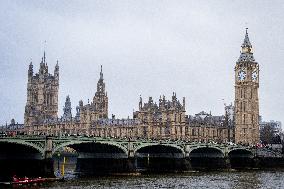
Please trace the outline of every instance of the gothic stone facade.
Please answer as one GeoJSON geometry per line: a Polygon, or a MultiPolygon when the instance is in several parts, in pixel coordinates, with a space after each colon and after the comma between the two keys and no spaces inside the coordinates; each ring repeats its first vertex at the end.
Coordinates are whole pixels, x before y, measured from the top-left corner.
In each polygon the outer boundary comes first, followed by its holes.
{"type": "MultiPolygon", "coordinates": [[[[84,134],[89,135],[91,132],[91,127],[93,123],[99,120],[108,118],[108,100],[107,93],[105,90],[105,84],[103,79],[102,66],[101,68],[100,77],[97,86],[97,90],[93,98],[93,102],[89,103],[89,99],[87,104],[83,106],[83,101],[81,100],[76,108],[77,113],[75,117],[72,117],[72,112],[71,101],[69,96],[66,97],[65,105],[63,109],[64,113],[62,117],[58,118],[56,110],[56,115],[52,116],[37,116],[41,113],[35,114],[30,114],[33,121],[25,122],[25,132],[28,134],[34,134],[38,135],[42,134],[47,135],[53,135],[78,134],[82,135],[84,134]]],[[[44,94],[48,93],[49,88],[47,87],[42,89],[44,94]]],[[[55,92],[58,94],[58,84],[55,92]]],[[[29,90],[30,81],[28,81],[28,88],[29,90]]],[[[46,64],[44,64],[44,68],[48,68],[46,64]]],[[[58,65],[56,65],[56,72],[58,69],[58,65]]],[[[40,88],[35,83],[36,87],[34,88],[40,88]]],[[[29,96],[27,105],[29,104],[29,96]]],[[[25,119],[27,116],[25,112],[25,119]]],[[[48,76],[52,77],[49,73],[48,76]]],[[[44,62],[45,58],[44,56],[43,60],[44,62]]],[[[49,80],[44,80],[45,82],[49,80]]],[[[31,120],[30,118],[26,120],[31,120]]],[[[34,105],[34,103],[31,104],[34,105]]],[[[49,105],[49,103],[46,104],[49,105]]]]}
{"type": "Polygon", "coordinates": [[[241,55],[235,67],[235,106],[231,105],[225,107],[225,116],[212,116],[211,113],[201,112],[192,116],[185,114],[185,97],[182,102],[177,99],[176,93],[173,93],[171,100],[166,100],[165,96],[161,96],[157,104],[150,96],[146,103],[142,103],[142,96],[140,98],[138,111],[133,112],[133,119],[115,119],[115,115],[108,119],[108,99],[103,76],[102,67],[97,85],[97,90],[91,103],[84,104],[81,100],[76,108],[76,115],[72,118],[71,107],[71,99],[67,96],[64,108],[64,115],[60,118],[57,117],[57,103],[59,76],[59,69],[57,64],[53,76],[48,74],[47,65],[44,57],[40,65],[40,72],[33,77],[32,65],[30,65],[28,87],[28,95],[25,116],[25,130],[27,134],[62,135],[83,135],[104,137],[129,138],[168,139],[177,139],[204,142],[213,141],[222,143],[225,142],[231,142],[247,144],[255,144],[259,141],[258,120],[258,78],[259,68],[253,57],[251,44],[246,33],[241,55]]]}
{"type": "Polygon", "coordinates": [[[82,101],[79,102],[79,106],[78,110],[79,110],[78,114],[80,114],[80,118],[81,122],[85,123],[89,125],[95,121],[100,120],[98,119],[108,118],[108,98],[107,93],[105,89],[105,85],[103,77],[102,66],[101,67],[100,77],[97,84],[97,90],[94,97],[93,98],[93,102],[89,103],[89,99],[87,104],[84,106],[82,101]]]}
{"type": "Polygon", "coordinates": [[[30,62],[28,73],[27,96],[27,100],[25,108],[24,123],[27,127],[28,131],[30,126],[37,123],[41,123],[45,120],[52,119],[56,119],[58,111],[58,100],[59,78],[59,70],[58,61],[55,67],[54,75],[48,74],[48,68],[46,60],[45,53],[40,64],[40,68],[38,73],[34,75],[33,72],[33,66],[30,62]]]}
{"type": "Polygon", "coordinates": [[[182,105],[176,96],[176,93],[173,93],[171,101],[165,99],[165,96],[161,97],[160,95],[159,103],[154,103],[152,97],[150,97],[147,103],[142,104],[142,99],[140,96],[139,107],[139,111],[134,112],[133,118],[138,119],[142,123],[147,125],[151,125],[150,131],[152,137],[157,138],[174,138],[172,137],[181,138],[185,138],[185,98],[183,98],[183,103],[182,105]]]}
{"type": "MultiPolygon", "coordinates": [[[[184,97],[182,105],[174,93],[171,101],[166,100],[165,96],[159,99],[159,106],[150,96],[148,101],[142,105],[142,99],[140,96],[139,109],[133,113],[133,119],[115,119],[115,115],[110,118],[98,118],[88,122],[82,121],[75,116],[70,119],[66,119],[66,115],[71,115],[65,111],[72,109],[71,108],[70,98],[67,96],[64,111],[64,115],[56,120],[50,120],[42,124],[30,126],[34,129],[28,134],[41,135],[39,134],[60,136],[63,135],[82,135],[102,137],[127,138],[138,139],[136,138],[153,139],[175,139],[199,142],[206,142],[213,141],[223,143],[228,141],[231,130],[227,126],[225,116],[213,116],[202,111],[194,116],[189,116],[185,115],[185,101],[184,97]]],[[[76,113],[81,115],[81,109],[76,113]]]]}

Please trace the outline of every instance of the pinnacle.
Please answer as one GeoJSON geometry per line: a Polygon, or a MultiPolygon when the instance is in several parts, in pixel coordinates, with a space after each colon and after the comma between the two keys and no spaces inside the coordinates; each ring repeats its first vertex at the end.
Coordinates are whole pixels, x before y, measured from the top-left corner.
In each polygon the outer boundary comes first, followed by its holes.
{"type": "Polygon", "coordinates": [[[248,32],[248,28],[246,28],[246,32],[244,41],[241,47],[252,47],[252,46],[249,39],[248,32]]]}
{"type": "Polygon", "coordinates": [[[103,74],[102,69],[102,65],[101,65],[100,78],[100,80],[103,80],[103,74]]]}
{"type": "Polygon", "coordinates": [[[248,32],[248,28],[246,28],[246,31],[244,40],[242,46],[241,44],[242,50],[240,56],[238,60],[238,62],[249,61],[255,61],[255,60],[253,56],[252,46],[249,39],[248,32]]]}

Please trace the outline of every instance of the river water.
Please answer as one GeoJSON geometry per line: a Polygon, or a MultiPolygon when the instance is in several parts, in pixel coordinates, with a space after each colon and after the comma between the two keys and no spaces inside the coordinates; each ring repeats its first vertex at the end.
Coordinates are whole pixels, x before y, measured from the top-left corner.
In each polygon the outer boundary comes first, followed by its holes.
{"type": "Polygon", "coordinates": [[[270,171],[265,171],[255,170],[253,171],[238,171],[206,172],[178,173],[174,174],[145,175],[135,176],[98,177],[78,178],[74,177],[64,182],[57,182],[46,184],[37,188],[66,189],[84,189],[107,188],[113,189],[118,188],[126,189],[147,188],[177,188],[208,189],[206,188],[215,189],[257,189],[261,188],[265,189],[284,188],[284,170],[270,171]]]}

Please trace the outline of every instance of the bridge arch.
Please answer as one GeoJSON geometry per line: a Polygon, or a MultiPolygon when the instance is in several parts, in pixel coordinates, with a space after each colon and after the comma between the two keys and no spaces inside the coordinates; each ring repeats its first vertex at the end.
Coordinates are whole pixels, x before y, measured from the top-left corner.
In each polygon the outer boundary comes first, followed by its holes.
{"type": "Polygon", "coordinates": [[[1,169],[0,174],[0,178],[10,178],[15,174],[20,177],[25,176],[36,176],[34,175],[44,176],[46,172],[44,171],[51,171],[48,173],[53,174],[53,169],[48,165],[52,165],[51,161],[45,161],[45,140],[34,140],[26,138],[22,139],[15,139],[6,137],[5,139],[1,138],[0,141],[0,160],[1,158],[0,165],[1,169]]]}
{"type": "Polygon", "coordinates": [[[4,143],[18,145],[20,146],[27,147],[34,150],[39,153],[40,153],[43,157],[45,153],[45,151],[43,143],[41,148],[40,146],[35,144],[35,143],[28,142],[21,140],[13,140],[9,139],[11,140],[2,140],[1,139],[0,144],[6,144],[4,143]]]}
{"type": "Polygon", "coordinates": [[[112,141],[83,141],[76,140],[72,141],[68,141],[60,143],[60,144],[53,148],[52,153],[53,154],[55,154],[59,149],[65,147],[69,147],[67,146],[71,147],[75,145],[86,144],[95,144],[108,145],[116,148],[121,151],[126,155],[128,155],[128,149],[123,146],[119,144],[112,141]]]}
{"type": "Polygon", "coordinates": [[[142,144],[135,148],[134,153],[134,155],[137,155],[137,153],[147,150],[153,150],[155,147],[156,149],[160,147],[160,148],[164,148],[167,152],[168,149],[168,152],[181,153],[183,157],[184,155],[185,157],[185,152],[183,148],[177,145],[171,144],[167,144],[158,143],[154,144],[142,144]]]}
{"type": "Polygon", "coordinates": [[[228,156],[230,160],[230,164],[231,168],[237,169],[241,168],[240,169],[251,167],[254,165],[253,158],[253,152],[247,148],[243,147],[237,147],[230,149],[228,152],[228,156]]]}
{"type": "Polygon", "coordinates": [[[187,166],[185,159],[185,153],[183,148],[184,147],[173,144],[154,143],[152,144],[150,143],[142,143],[134,149],[134,157],[135,155],[137,169],[145,171],[154,172],[170,172],[178,170],[185,170],[187,166]]]}
{"type": "Polygon", "coordinates": [[[253,156],[253,152],[250,150],[246,148],[241,148],[241,147],[239,148],[234,148],[229,150],[228,152],[228,156],[232,158],[235,157],[251,157],[253,156]]]}
{"type": "Polygon", "coordinates": [[[205,146],[201,145],[203,146],[198,146],[191,148],[190,149],[189,153],[189,157],[224,157],[225,155],[222,150],[222,149],[219,148],[215,146],[205,146]]]}
{"type": "Polygon", "coordinates": [[[78,156],[76,158],[76,166],[75,171],[79,173],[90,174],[107,174],[115,171],[119,172],[124,171],[127,167],[128,163],[127,159],[128,155],[128,151],[127,149],[128,143],[124,142],[120,143],[112,140],[109,141],[105,140],[99,140],[84,138],[86,139],[77,139],[62,141],[55,141],[54,144],[57,145],[53,147],[52,154],[54,154],[61,148],[66,147],[70,147],[76,150],[78,156]]]}
{"type": "Polygon", "coordinates": [[[190,163],[192,168],[195,169],[202,169],[200,170],[207,169],[221,169],[226,167],[225,156],[225,155],[222,149],[217,146],[213,145],[205,145],[199,144],[201,145],[197,145],[190,149],[189,154],[190,163]]]}

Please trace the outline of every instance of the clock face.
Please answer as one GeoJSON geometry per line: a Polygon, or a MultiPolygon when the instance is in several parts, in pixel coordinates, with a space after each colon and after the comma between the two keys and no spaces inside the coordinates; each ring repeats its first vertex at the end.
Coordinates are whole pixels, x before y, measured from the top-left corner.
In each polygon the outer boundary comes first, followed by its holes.
{"type": "Polygon", "coordinates": [[[257,71],[256,70],[252,72],[252,81],[256,81],[258,76],[257,71]]]}
{"type": "Polygon", "coordinates": [[[243,49],[242,47],[242,51],[246,53],[251,53],[252,52],[252,48],[248,47],[244,47],[243,49]]]}
{"type": "Polygon", "coordinates": [[[238,77],[240,81],[244,81],[246,77],[246,72],[242,70],[238,73],[238,77]]]}

